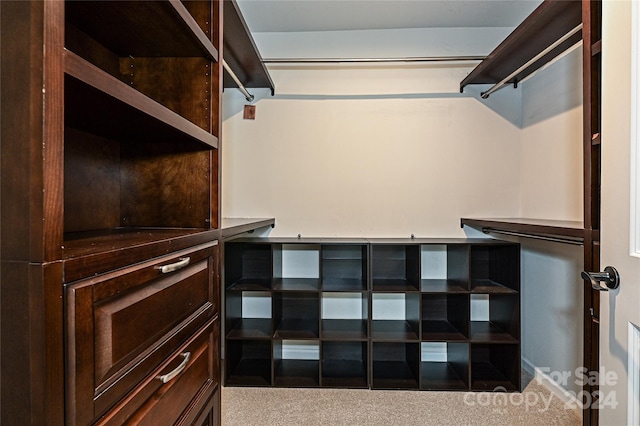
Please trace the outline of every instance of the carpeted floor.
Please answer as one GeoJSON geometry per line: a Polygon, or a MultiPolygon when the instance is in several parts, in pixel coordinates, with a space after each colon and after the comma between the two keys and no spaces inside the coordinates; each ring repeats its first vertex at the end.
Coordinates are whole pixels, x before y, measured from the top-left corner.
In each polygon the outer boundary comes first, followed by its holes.
{"type": "Polygon", "coordinates": [[[565,407],[564,403],[533,379],[521,394],[491,393],[393,391],[338,389],[304,389],[227,387],[222,389],[222,426],[357,426],[362,425],[375,426],[448,425],[466,425],[581,425],[581,420],[574,410],[565,407]]]}

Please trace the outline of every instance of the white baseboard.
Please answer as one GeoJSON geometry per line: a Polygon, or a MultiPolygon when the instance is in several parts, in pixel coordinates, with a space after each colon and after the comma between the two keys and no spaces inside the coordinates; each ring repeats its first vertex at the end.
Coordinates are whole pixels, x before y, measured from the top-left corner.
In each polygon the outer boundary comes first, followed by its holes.
{"type": "Polygon", "coordinates": [[[572,407],[566,409],[571,409],[578,418],[582,418],[582,410],[577,407],[582,407],[582,403],[576,399],[575,395],[565,389],[555,381],[547,374],[539,368],[535,366],[526,358],[522,357],[522,366],[524,370],[533,376],[536,381],[544,386],[566,404],[567,407],[572,407]]]}

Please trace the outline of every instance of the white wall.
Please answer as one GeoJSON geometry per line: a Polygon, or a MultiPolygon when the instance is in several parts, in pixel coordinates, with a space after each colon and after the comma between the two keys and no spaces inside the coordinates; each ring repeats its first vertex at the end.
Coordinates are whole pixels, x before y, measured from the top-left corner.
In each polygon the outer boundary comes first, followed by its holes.
{"type": "MultiPolygon", "coordinates": [[[[527,217],[581,221],[583,213],[582,170],[582,46],[578,46],[522,84],[522,128],[520,136],[520,150],[521,217],[527,217]]],[[[554,372],[570,372],[573,378],[562,385],[575,395],[582,387],[576,384],[575,369],[582,364],[583,304],[583,282],[579,275],[583,265],[583,247],[522,239],[522,353],[526,366],[546,370],[554,378],[554,372]]]]}
{"type": "MultiPolygon", "coordinates": [[[[581,126],[581,53],[577,49],[523,83],[519,89],[506,88],[481,101],[477,95],[484,88],[470,87],[460,94],[459,83],[475,64],[408,64],[331,66],[269,66],[276,88],[275,98],[265,90],[256,90],[257,120],[242,120],[243,97],[235,90],[225,92],[225,120],[223,126],[223,214],[230,217],[277,217],[272,236],[391,236],[460,237],[471,231],[459,228],[459,217],[507,217],[516,216],[580,220],[582,211],[581,126]]],[[[522,263],[522,355],[532,366],[557,371],[574,370],[582,361],[582,301],[579,271],[582,261],[581,248],[523,240],[522,263]]],[[[263,57],[383,57],[487,54],[509,33],[509,29],[480,28],[289,34],[267,33],[254,35],[263,57]]]]}
{"type": "MultiPolygon", "coordinates": [[[[520,150],[518,120],[520,91],[510,91],[486,104],[478,101],[470,94],[459,94],[459,83],[475,64],[458,64],[307,66],[269,66],[276,88],[276,97],[263,97],[258,101],[255,121],[242,120],[241,108],[244,99],[235,91],[226,91],[225,101],[227,116],[223,128],[223,212],[225,216],[275,216],[277,221],[272,236],[410,236],[464,236],[458,222],[461,216],[516,215],[519,208],[518,158],[520,150]]],[[[483,44],[486,52],[507,32],[503,29],[441,30],[425,33],[404,30],[396,32],[356,31],[349,33],[341,45],[322,42],[332,37],[322,33],[299,35],[268,33],[254,35],[264,57],[295,57],[300,42],[313,47],[312,53],[327,57],[353,56],[364,43],[382,47],[377,56],[401,56],[478,54],[476,48],[462,52],[464,43],[483,44]],[[422,47],[410,52],[406,45],[407,39],[422,47]],[[402,47],[400,55],[390,47],[391,40],[402,47]]]]}

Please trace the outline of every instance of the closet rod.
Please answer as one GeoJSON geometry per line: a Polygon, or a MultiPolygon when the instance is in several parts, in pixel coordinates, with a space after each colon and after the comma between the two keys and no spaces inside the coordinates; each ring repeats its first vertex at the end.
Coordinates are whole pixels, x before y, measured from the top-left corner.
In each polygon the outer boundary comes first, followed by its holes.
{"type": "Polygon", "coordinates": [[[553,242],[576,245],[584,245],[583,241],[577,239],[573,239],[569,237],[564,238],[562,237],[556,237],[540,235],[524,233],[512,231],[508,231],[485,227],[483,227],[482,232],[486,234],[491,233],[504,234],[504,235],[520,237],[535,239],[553,242]]]}
{"type": "Polygon", "coordinates": [[[251,93],[249,93],[243,84],[229,66],[223,58],[223,67],[236,83],[239,89],[245,97],[248,102],[252,102],[255,98],[251,93]]]}
{"type": "Polygon", "coordinates": [[[486,91],[481,92],[481,97],[484,99],[488,98],[491,94],[507,85],[510,80],[544,56],[563,43],[582,29],[582,23],[581,23],[562,37],[553,43],[520,67],[503,79],[494,85],[486,91]]]}
{"type": "Polygon", "coordinates": [[[282,64],[321,64],[344,63],[380,63],[403,62],[448,62],[471,61],[481,61],[486,58],[483,56],[436,56],[432,57],[407,57],[385,58],[269,58],[261,60],[263,63],[282,64]]]}

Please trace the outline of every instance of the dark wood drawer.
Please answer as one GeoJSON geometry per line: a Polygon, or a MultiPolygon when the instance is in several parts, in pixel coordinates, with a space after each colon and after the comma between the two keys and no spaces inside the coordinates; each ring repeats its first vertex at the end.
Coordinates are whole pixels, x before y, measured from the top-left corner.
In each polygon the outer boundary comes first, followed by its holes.
{"type": "Polygon", "coordinates": [[[219,397],[218,357],[219,347],[219,318],[211,320],[180,348],[175,354],[148,377],[118,405],[99,420],[98,425],[167,425],[172,424],[189,425],[200,422],[204,418],[209,416],[219,397]]]}
{"type": "Polygon", "coordinates": [[[70,284],[66,289],[67,333],[67,419],[70,424],[87,424],[106,412],[168,358],[204,324],[218,313],[218,288],[214,284],[217,247],[215,242],[178,252],[89,279],[70,284]]]}

